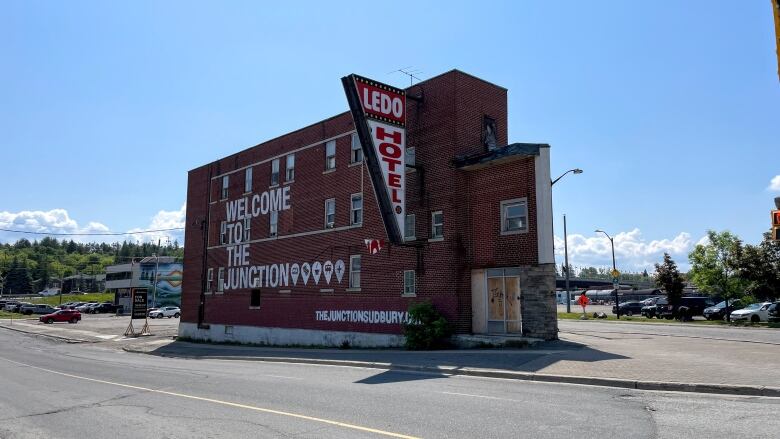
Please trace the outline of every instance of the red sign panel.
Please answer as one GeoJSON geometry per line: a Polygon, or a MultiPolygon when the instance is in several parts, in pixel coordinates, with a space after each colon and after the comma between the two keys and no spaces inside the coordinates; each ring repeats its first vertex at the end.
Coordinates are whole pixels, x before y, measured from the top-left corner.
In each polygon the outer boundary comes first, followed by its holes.
{"type": "Polygon", "coordinates": [[[780,227],[780,210],[773,210],[772,213],[772,226],[775,227],[780,227]]]}
{"type": "Polygon", "coordinates": [[[405,125],[405,97],[402,91],[379,83],[361,78],[356,76],[355,81],[361,103],[364,110],[367,116],[375,118],[381,121],[405,125]]]}

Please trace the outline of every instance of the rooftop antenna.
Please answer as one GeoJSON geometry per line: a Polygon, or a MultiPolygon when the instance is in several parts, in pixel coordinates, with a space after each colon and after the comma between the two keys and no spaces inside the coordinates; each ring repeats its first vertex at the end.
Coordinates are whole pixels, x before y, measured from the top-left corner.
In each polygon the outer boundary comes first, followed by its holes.
{"type": "Polygon", "coordinates": [[[413,85],[413,80],[422,81],[417,75],[423,72],[419,69],[415,69],[411,66],[407,67],[401,68],[394,71],[389,72],[388,74],[396,73],[400,73],[409,76],[410,82],[410,86],[413,85]]]}

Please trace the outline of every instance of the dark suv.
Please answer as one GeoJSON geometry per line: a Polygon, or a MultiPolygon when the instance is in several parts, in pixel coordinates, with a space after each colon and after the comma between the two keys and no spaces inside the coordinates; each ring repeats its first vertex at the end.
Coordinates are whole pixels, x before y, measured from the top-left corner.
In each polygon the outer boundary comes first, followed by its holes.
{"type": "Polygon", "coordinates": [[[731,315],[731,312],[743,308],[744,306],[739,299],[729,300],[728,308],[726,308],[726,303],[727,302],[723,301],[713,306],[706,308],[703,312],[703,316],[708,320],[720,320],[725,318],[727,314],[731,315]]]}
{"type": "Polygon", "coordinates": [[[714,301],[709,297],[681,297],[679,303],[676,307],[668,304],[663,306],[659,306],[656,311],[658,318],[663,318],[670,320],[673,318],[683,320],[691,320],[695,316],[702,316],[705,309],[715,305],[714,301]]]}
{"type": "Polygon", "coordinates": [[[613,314],[616,314],[628,316],[636,315],[640,314],[643,306],[641,302],[631,301],[633,302],[628,302],[620,303],[619,308],[613,306],[612,311],[613,314]]]}
{"type": "Polygon", "coordinates": [[[88,312],[93,314],[102,313],[115,313],[117,306],[110,302],[105,302],[97,305],[89,309],[88,312]]]}
{"type": "Polygon", "coordinates": [[[660,319],[659,312],[659,308],[663,308],[664,306],[668,305],[667,297],[659,297],[654,304],[645,306],[641,308],[641,314],[648,318],[659,317],[660,319]]]}
{"type": "Polygon", "coordinates": [[[768,322],[775,323],[780,322],[780,301],[775,301],[768,309],[768,322]]]}

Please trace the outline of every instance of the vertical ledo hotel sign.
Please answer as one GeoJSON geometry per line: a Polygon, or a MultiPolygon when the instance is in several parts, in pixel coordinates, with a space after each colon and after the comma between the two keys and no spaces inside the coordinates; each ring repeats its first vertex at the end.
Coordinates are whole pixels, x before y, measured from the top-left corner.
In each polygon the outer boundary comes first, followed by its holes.
{"type": "Polygon", "coordinates": [[[396,244],[403,243],[403,230],[405,214],[405,192],[406,98],[405,91],[353,74],[341,79],[343,84],[355,125],[362,147],[389,241],[396,244]]]}

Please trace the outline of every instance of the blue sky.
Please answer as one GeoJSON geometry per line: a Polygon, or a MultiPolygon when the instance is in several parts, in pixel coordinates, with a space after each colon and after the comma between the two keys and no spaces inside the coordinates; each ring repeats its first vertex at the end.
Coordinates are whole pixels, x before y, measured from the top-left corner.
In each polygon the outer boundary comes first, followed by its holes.
{"type": "MultiPolygon", "coordinates": [[[[188,169],[348,109],[339,78],[353,72],[402,87],[409,79],[389,71],[409,65],[421,70],[422,79],[457,68],[509,88],[509,141],[551,143],[553,176],[577,166],[586,172],[566,177],[554,186],[555,233],[562,237],[561,214],[567,213],[572,264],[609,265],[608,242],[593,233],[599,227],[617,236],[618,266],[633,271],[657,262],[666,250],[681,262],[707,229],[731,230],[748,242],[756,242],[767,228],[773,196],[780,196],[780,177],[774,191],[768,187],[780,171],[777,159],[780,95],[770,1],[737,1],[635,2],[294,2],[81,2],[7,1],[0,12],[0,146],[4,183],[0,188],[0,225],[7,228],[54,231],[147,229],[182,224],[188,169]]],[[[0,234],[0,241],[15,240],[19,235],[0,234]]]]}

